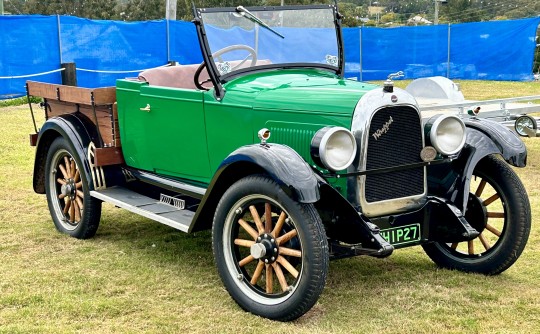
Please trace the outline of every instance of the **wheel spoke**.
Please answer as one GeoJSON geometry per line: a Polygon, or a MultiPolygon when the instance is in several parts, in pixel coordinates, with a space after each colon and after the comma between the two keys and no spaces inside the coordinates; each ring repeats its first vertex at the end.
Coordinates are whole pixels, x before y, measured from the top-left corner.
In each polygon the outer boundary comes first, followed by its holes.
{"type": "Polygon", "coordinates": [[[64,199],[62,198],[66,197],[66,195],[62,193],[58,195],[59,200],[60,199],[64,199]]]}
{"type": "Polygon", "coordinates": [[[487,181],[482,179],[475,193],[476,196],[479,197],[480,197],[484,189],[487,182],[485,182],[487,181]]]}
{"type": "Polygon", "coordinates": [[[239,219],[238,222],[251,237],[255,240],[256,240],[259,235],[256,230],[251,227],[247,222],[242,219],[239,219]]]}
{"type": "Polygon", "coordinates": [[[235,245],[246,247],[251,247],[254,243],[255,245],[255,241],[253,241],[242,239],[235,239],[234,242],[235,245]]]}
{"type": "Polygon", "coordinates": [[[80,172],[78,168],[75,173],[74,180],[76,182],[78,182],[80,178],[80,172]]]}
{"type": "Polygon", "coordinates": [[[254,260],[256,259],[251,255],[250,255],[248,256],[243,259],[238,263],[240,267],[246,266],[245,265],[250,263],[254,260]]]}
{"type": "Polygon", "coordinates": [[[459,243],[456,242],[451,244],[451,248],[455,250],[457,247],[459,243]]]}
{"type": "Polygon", "coordinates": [[[293,230],[292,230],[287,233],[276,239],[277,244],[280,245],[288,241],[293,238],[297,235],[297,230],[295,229],[293,230]]]}
{"type": "Polygon", "coordinates": [[[76,201],[74,202],[73,202],[75,217],[75,221],[80,222],[81,218],[80,211],[80,209],[76,201]]]}
{"type": "Polygon", "coordinates": [[[71,205],[71,201],[69,197],[68,197],[65,203],[65,208],[64,206],[63,214],[65,215],[67,214],[69,210],[71,205]]]}
{"type": "Polygon", "coordinates": [[[71,170],[70,166],[71,166],[70,162],[67,156],[64,156],[64,159],[66,171],[68,175],[68,177],[71,177],[72,173],[71,175],[71,170]]]}
{"type": "Polygon", "coordinates": [[[474,255],[474,242],[471,240],[469,240],[468,243],[468,251],[469,255],[474,255]]]}
{"type": "Polygon", "coordinates": [[[287,216],[285,213],[286,212],[281,212],[281,213],[275,226],[272,232],[271,231],[272,236],[276,237],[277,236],[280,234],[281,230],[287,216]]]}
{"type": "Polygon", "coordinates": [[[80,189],[82,186],[82,181],[78,182],[76,184],[75,183],[76,189],[80,189]]]}
{"type": "Polygon", "coordinates": [[[72,201],[72,205],[71,205],[69,210],[70,222],[73,223],[75,222],[75,203],[73,202],[72,201]]]}
{"type": "Polygon", "coordinates": [[[81,198],[84,199],[84,193],[80,190],[76,190],[77,195],[81,198]]]}
{"type": "Polygon", "coordinates": [[[66,182],[62,179],[61,178],[57,178],[57,182],[61,184],[62,185],[64,185],[68,183],[66,182]]]}
{"type": "Polygon", "coordinates": [[[288,287],[287,282],[283,273],[279,265],[275,262],[273,263],[272,264],[272,268],[273,267],[279,282],[281,286],[283,292],[286,292],[288,287]]]}
{"type": "Polygon", "coordinates": [[[299,273],[290,263],[284,257],[280,255],[277,259],[276,261],[282,265],[294,278],[297,278],[299,273]]]}
{"type": "Polygon", "coordinates": [[[488,223],[487,225],[486,223],[486,229],[494,234],[499,237],[501,236],[501,232],[499,231],[494,227],[488,223]]]}
{"type": "Polygon", "coordinates": [[[70,171],[71,169],[71,177],[74,178],[76,171],[75,161],[73,160],[71,160],[70,171]]]}
{"type": "Polygon", "coordinates": [[[486,251],[490,249],[491,247],[488,241],[483,234],[482,232],[479,236],[479,238],[486,251]]]}
{"type": "Polygon", "coordinates": [[[263,261],[259,261],[258,265],[257,266],[250,282],[253,285],[255,285],[261,276],[263,270],[265,266],[265,265],[263,261]]]}
{"type": "Polygon", "coordinates": [[[272,230],[272,214],[271,207],[270,203],[265,203],[265,233],[270,233],[272,230]]]}
{"type": "Polygon", "coordinates": [[[493,195],[484,201],[483,204],[485,206],[487,206],[491,204],[495,201],[500,198],[499,194],[495,194],[493,195]]]}
{"type": "Polygon", "coordinates": [[[504,212],[487,212],[487,217],[490,218],[505,218],[504,212]]]}
{"type": "Polygon", "coordinates": [[[266,293],[273,293],[273,267],[270,265],[266,265],[266,293]]]}
{"type": "Polygon", "coordinates": [[[76,197],[76,201],[81,211],[81,215],[84,209],[83,202],[79,197],[78,197],[76,197]]]}
{"type": "Polygon", "coordinates": [[[68,179],[69,178],[68,174],[66,170],[62,164],[59,164],[58,166],[60,170],[64,177],[64,179],[68,179]]]}
{"type": "Polygon", "coordinates": [[[255,206],[251,205],[249,208],[250,211],[254,221],[257,227],[259,234],[265,233],[264,232],[264,228],[258,212],[255,206]]]}
{"type": "Polygon", "coordinates": [[[279,253],[282,255],[286,255],[296,257],[301,257],[301,252],[302,251],[289,248],[284,247],[280,247],[279,249],[279,253]]]}

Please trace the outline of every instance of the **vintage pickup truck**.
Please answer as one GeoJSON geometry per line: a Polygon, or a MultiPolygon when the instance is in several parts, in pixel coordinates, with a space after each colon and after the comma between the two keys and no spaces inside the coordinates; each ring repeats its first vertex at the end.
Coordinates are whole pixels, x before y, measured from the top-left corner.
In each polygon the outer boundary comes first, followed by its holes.
{"type": "Polygon", "coordinates": [[[381,86],[345,79],[340,17],[335,5],[315,5],[306,7],[194,8],[195,23],[204,62],[146,70],[137,78],[118,80],[116,86],[92,89],[34,82],[27,82],[28,95],[42,97],[46,121],[30,138],[36,149],[33,185],[35,192],[45,194],[53,221],[59,231],[80,239],[94,237],[100,221],[102,202],[107,202],[187,233],[211,228],[215,260],[220,277],[233,299],[244,309],[260,316],[285,321],[300,317],[314,305],[324,288],[330,259],[364,255],[382,258],[390,255],[395,249],[420,245],[437,266],[490,275],[503,272],[517,260],[527,243],[531,222],[530,204],[524,187],[510,166],[525,167],[527,150],[518,136],[496,123],[480,119],[463,120],[454,115],[438,115],[422,120],[416,100],[405,91],[394,87],[391,77],[381,86]]]}

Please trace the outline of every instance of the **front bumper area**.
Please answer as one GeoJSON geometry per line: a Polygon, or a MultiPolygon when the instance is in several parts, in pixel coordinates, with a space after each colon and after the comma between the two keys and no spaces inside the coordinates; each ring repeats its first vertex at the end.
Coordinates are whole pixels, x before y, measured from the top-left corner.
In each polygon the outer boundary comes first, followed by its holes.
{"type": "Polygon", "coordinates": [[[333,259],[364,255],[379,257],[385,257],[390,255],[394,249],[408,247],[430,242],[452,243],[472,240],[478,236],[479,232],[468,223],[463,213],[456,206],[442,198],[428,195],[426,203],[420,209],[406,213],[370,219],[358,213],[355,221],[342,222],[352,233],[351,226],[356,226],[355,232],[364,235],[348,236],[349,241],[357,240],[361,242],[349,242],[330,240],[330,250],[333,259]],[[389,243],[396,240],[385,240],[390,239],[385,231],[395,230],[411,226],[419,226],[419,232],[418,238],[412,238],[403,242],[389,243]]]}

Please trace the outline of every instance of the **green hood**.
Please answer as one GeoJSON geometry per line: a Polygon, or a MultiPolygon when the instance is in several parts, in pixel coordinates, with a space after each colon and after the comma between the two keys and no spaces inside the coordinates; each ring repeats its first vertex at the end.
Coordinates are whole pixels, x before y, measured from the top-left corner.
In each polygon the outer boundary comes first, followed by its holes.
{"type": "Polygon", "coordinates": [[[254,109],[275,110],[299,110],[351,115],[359,99],[367,92],[377,87],[376,85],[341,79],[333,74],[328,72],[317,70],[280,70],[250,75],[231,82],[226,85],[227,94],[237,91],[254,93],[249,103],[254,109]]]}

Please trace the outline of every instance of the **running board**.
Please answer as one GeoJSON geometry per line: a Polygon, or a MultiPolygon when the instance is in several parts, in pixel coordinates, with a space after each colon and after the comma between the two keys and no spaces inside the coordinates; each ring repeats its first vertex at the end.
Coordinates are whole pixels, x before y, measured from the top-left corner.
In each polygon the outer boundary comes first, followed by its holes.
{"type": "Polygon", "coordinates": [[[100,190],[89,191],[91,196],[142,216],[169,226],[184,232],[188,232],[190,226],[193,220],[195,212],[183,209],[177,206],[145,196],[125,188],[117,186],[100,190]]]}

